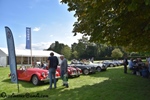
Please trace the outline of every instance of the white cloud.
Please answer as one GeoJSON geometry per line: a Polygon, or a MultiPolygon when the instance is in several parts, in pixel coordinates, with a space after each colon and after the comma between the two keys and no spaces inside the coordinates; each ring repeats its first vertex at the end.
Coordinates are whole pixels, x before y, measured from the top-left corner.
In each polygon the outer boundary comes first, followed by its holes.
{"type": "Polygon", "coordinates": [[[36,27],[32,30],[35,31],[39,31],[40,29],[40,27],[36,27]]]}
{"type": "Polygon", "coordinates": [[[52,43],[50,42],[41,42],[39,43],[33,43],[32,45],[32,49],[35,50],[39,50],[48,49],[52,43]]]}
{"type": "Polygon", "coordinates": [[[70,36],[66,35],[66,37],[59,40],[59,44],[60,43],[66,44],[71,47],[72,44],[74,43],[78,43],[78,40],[82,38],[82,34],[78,34],[75,36],[73,36],[73,32],[72,34],[68,35],[70,36]]]}
{"type": "Polygon", "coordinates": [[[53,37],[53,35],[50,35],[50,37],[53,37]]]}
{"type": "MultiPolygon", "coordinates": [[[[41,42],[37,43],[32,43],[32,49],[35,50],[39,50],[48,49],[52,43],[50,42],[41,42]]],[[[18,49],[22,49],[20,50],[25,49],[25,44],[21,44],[15,47],[18,49]]]]}
{"type": "MultiPolygon", "coordinates": [[[[72,35],[71,33],[68,37],[67,34],[65,38],[60,38],[57,40],[53,40],[50,42],[42,42],[32,43],[32,49],[35,50],[39,50],[48,49],[52,43],[56,43],[54,42],[59,40],[59,43],[62,43],[71,47],[72,44],[74,43],[78,43],[78,40],[82,38],[82,34],[78,34],[75,36],[73,36],[73,32],[72,35]]],[[[18,49],[25,49],[25,45],[27,44],[20,44],[15,47],[18,49]]],[[[52,37],[53,37],[53,35],[49,35],[52,37]]]]}
{"type": "Polygon", "coordinates": [[[25,44],[20,44],[15,47],[17,49],[21,49],[21,50],[25,49],[25,44]]]}

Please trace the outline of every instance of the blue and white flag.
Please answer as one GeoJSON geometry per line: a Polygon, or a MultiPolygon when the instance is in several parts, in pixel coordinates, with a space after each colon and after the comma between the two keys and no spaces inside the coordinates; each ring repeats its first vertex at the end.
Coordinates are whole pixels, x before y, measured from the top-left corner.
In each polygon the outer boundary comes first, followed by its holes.
{"type": "Polygon", "coordinates": [[[26,28],[26,49],[31,49],[31,28],[27,27],[26,28]]]}
{"type": "Polygon", "coordinates": [[[18,83],[17,68],[16,60],[15,47],[14,42],[13,35],[9,27],[6,26],[5,28],[6,34],[7,44],[8,50],[9,62],[11,74],[11,81],[14,83],[18,83]]]}

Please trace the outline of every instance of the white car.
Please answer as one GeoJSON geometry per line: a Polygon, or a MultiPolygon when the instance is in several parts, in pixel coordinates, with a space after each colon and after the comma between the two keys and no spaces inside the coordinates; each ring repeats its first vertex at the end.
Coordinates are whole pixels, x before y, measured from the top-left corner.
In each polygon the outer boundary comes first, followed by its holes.
{"type": "Polygon", "coordinates": [[[95,63],[89,62],[89,65],[93,65],[93,66],[97,68],[95,69],[99,72],[104,71],[106,71],[107,67],[106,65],[100,62],[95,63]]]}

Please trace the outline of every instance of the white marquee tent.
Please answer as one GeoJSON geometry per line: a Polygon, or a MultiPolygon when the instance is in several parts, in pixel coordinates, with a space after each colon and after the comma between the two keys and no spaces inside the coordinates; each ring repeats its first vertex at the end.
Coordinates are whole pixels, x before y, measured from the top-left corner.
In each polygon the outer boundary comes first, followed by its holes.
{"type": "MultiPolygon", "coordinates": [[[[35,58],[40,58],[44,57],[48,58],[49,57],[51,52],[53,52],[56,57],[57,55],[58,59],[60,56],[61,55],[53,51],[49,51],[39,50],[32,50],[32,57],[35,58]]],[[[8,49],[6,48],[0,48],[0,66],[7,66],[8,62],[8,49]]],[[[16,57],[20,57],[20,59],[24,59],[22,58],[26,57],[30,58],[31,56],[31,50],[27,49],[22,50],[16,49],[15,48],[16,57]]],[[[22,63],[21,61],[20,64],[22,63]]]]}

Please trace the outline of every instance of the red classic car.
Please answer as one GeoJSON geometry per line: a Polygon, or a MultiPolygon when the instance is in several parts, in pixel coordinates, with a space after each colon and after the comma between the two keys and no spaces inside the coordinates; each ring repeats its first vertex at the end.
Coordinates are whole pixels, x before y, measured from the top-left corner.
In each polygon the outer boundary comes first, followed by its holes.
{"type": "MultiPolygon", "coordinates": [[[[49,74],[48,70],[40,68],[27,68],[23,66],[24,67],[20,67],[18,70],[17,68],[18,80],[28,81],[31,82],[35,85],[38,85],[44,82],[49,82],[49,75],[47,74],[49,74]]],[[[56,76],[57,82],[60,77],[60,75],[56,70],[56,76]]],[[[11,74],[10,75],[11,77],[11,74]]]]}
{"type": "MultiPolygon", "coordinates": [[[[79,68],[75,68],[71,66],[69,66],[68,69],[68,76],[71,77],[78,77],[82,74],[82,70],[79,68]]],[[[59,67],[58,65],[57,70],[60,74],[60,66],[59,67]]]]}

